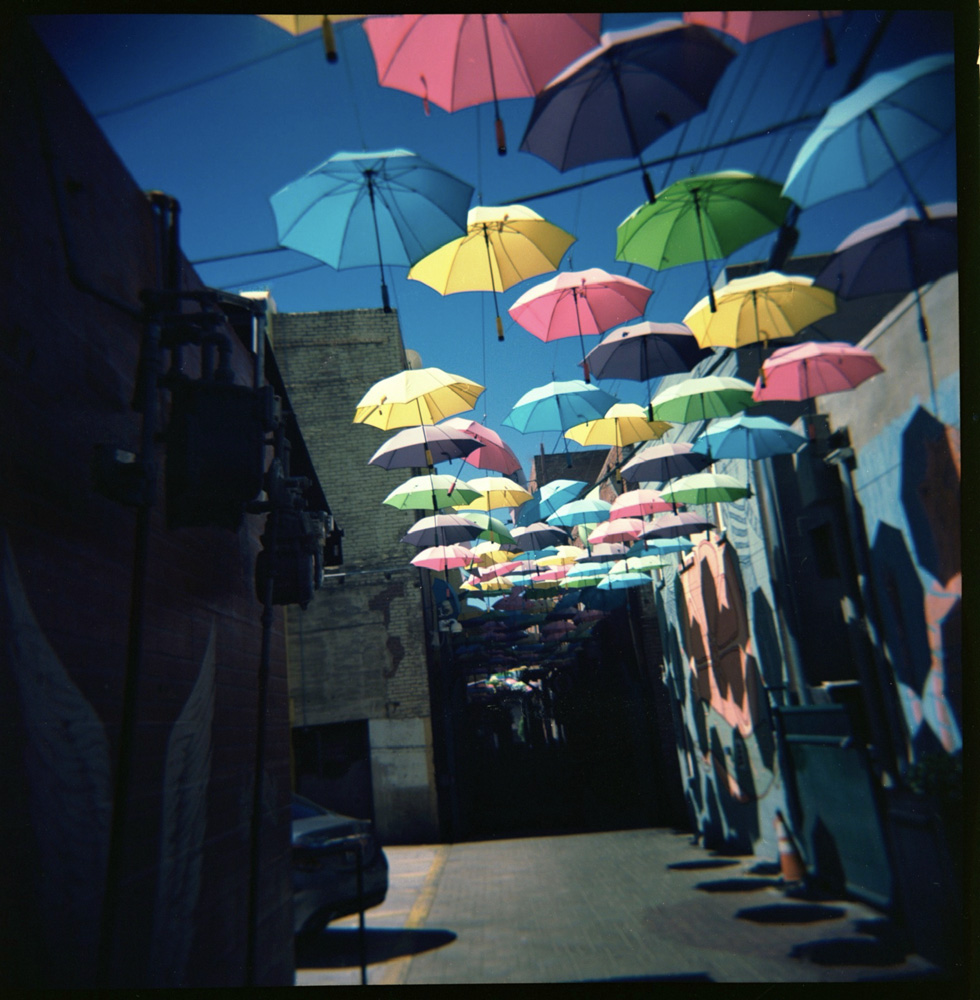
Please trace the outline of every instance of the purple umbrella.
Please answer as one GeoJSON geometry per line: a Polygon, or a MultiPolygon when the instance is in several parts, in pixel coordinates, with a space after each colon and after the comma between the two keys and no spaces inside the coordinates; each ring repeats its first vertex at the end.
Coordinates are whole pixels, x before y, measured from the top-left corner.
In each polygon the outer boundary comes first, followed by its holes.
{"type": "Polygon", "coordinates": [[[431,469],[434,464],[465,456],[482,446],[479,441],[461,431],[434,424],[408,427],[394,435],[380,446],[367,462],[387,469],[398,468],[419,468],[426,466],[431,469]]]}
{"type": "Polygon", "coordinates": [[[400,541],[420,547],[450,544],[473,540],[480,535],[482,529],[472,521],[459,515],[438,514],[418,520],[400,541]]]}
{"type": "Polygon", "coordinates": [[[695,451],[692,444],[688,442],[672,442],[646,447],[622,467],[623,478],[629,482],[647,481],[664,483],[674,478],[699,472],[711,464],[711,460],[705,455],[695,451]]]}
{"type": "Polygon", "coordinates": [[[545,524],[539,520],[525,527],[515,527],[511,533],[516,542],[526,551],[559,544],[568,544],[569,534],[562,528],[545,524]]]}
{"type": "Polygon", "coordinates": [[[693,512],[680,512],[661,515],[655,518],[647,529],[643,531],[640,537],[644,539],[671,538],[686,536],[705,531],[716,526],[711,522],[706,520],[693,512]]]}

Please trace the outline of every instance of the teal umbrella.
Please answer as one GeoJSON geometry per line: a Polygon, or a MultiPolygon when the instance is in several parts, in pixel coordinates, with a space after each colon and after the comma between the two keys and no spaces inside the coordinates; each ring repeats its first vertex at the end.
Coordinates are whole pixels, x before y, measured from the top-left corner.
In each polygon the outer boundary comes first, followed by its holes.
{"type": "Polygon", "coordinates": [[[580,524],[593,523],[598,523],[607,519],[612,504],[601,500],[584,499],[582,500],[572,501],[564,505],[546,519],[547,523],[560,525],[568,527],[580,524]]]}
{"type": "Polygon", "coordinates": [[[780,454],[793,454],[806,443],[806,438],[782,422],[766,416],[751,416],[740,413],[734,416],[711,421],[707,429],[694,441],[693,450],[709,455],[712,459],[729,458],[741,458],[757,460],[780,454]]]}
{"type": "Polygon", "coordinates": [[[920,218],[927,218],[925,209],[902,164],[909,157],[939,142],[954,131],[956,119],[953,54],[931,55],[877,74],[832,105],[798,152],[783,186],[783,194],[805,208],[847,192],[867,187],[892,169],[898,170],[919,211],[920,218]]]}
{"type": "Polygon", "coordinates": [[[648,586],[652,585],[652,579],[646,572],[631,572],[611,573],[606,575],[597,585],[598,590],[621,590],[641,586],[648,586]]]}

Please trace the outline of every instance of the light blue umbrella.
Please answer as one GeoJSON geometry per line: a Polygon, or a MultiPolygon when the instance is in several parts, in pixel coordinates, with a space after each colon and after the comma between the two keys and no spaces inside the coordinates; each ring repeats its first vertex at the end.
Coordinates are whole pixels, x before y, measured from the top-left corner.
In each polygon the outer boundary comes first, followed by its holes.
{"type": "Polygon", "coordinates": [[[620,590],[640,586],[649,586],[653,583],[651,576],[643,572],[631,572],[611,573],[605,576],[597,585],[598,590],[620,590]]]}
{"type": "Polygon", "coordinates": [[[547,483],[532,493],[532,499],[527,501],[518,508],[515,517],[516,524],[520,526],[528,526],[552,514],[564,503],[577,498],[584,487],[588,485],[585,481],[558,479],[547,483]]]}
{"type": "Polygon", "coordinates": [[[381,283],[384,311],[391,312],[384,277],[384,264],[409,267],[440,247],[467,232],[467,215],[474,188],[441,168],[402,148],[375,152],[340,152],[275,193],[270,199],[277,226],[279,245],[305,253],[339,269],[378,264],[381,269],[381,283]]]}
{"type": "MultiPolygon", "coordinates": [[[[555,431],[564,432],[577,424],[603,417],[608,409],[619,401],[616,397],[595,386],[580,380],[551,382],[531,389],[519,399],[502,423],[523,433],[555,431]]],[[[566,441],[565,448],[569,467],[571,462],[566,441]]]]}
{"type": "Polygon", "coordinates": [[[566,527],[586,523],[598,523],[607,519],[612,504],[601,500],[584,499],[569,502],[563,505],[553,514],[545,518],[548,524],[558,524],[566,527]]]}
{"type": "Polygon", "coordinates": [[[806,438],[782,422],[766,416],[749,416],[743,412],[733,416],[712,421],[693,443],[693,451],[708,455],[713,459],[728,458],[739,458],[757,460],[781,454],[793,454],[806,443],[806,438]]]}
{"type": "Polygon", "coordinates": [[[796,156],[783,187],[783,194],[804,208],[850,191],[868,187],[891,169],[898,169],[924,219],[925,211],[902,166],[902,161],[940,141],[955,129],[956,111],[952,53],[929,56],[875,75],[846,96],[832,104],[796,156]]]}

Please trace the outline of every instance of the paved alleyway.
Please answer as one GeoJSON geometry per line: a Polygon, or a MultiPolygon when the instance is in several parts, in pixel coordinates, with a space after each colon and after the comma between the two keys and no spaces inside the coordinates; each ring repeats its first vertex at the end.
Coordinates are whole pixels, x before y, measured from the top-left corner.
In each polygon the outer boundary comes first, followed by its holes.
{"type": "MultiPolygon", "coordinates": [[[[874,909],[853,901],[792,899],[783,892],[773,866],[756,858],[716,856],[690,843],[689,835],[660,828],[388,849],[392,886],[385,904],[365,914],[369,984],[509,983],[639,980],[746,982],[833,982],[941,978],[939,970],[919,956],[907,955],[889,938],[887,920],[874,909]]],[[[357,917],[333,923],[318,940],[297,946],[297,985],[360,983],[357,917]]]]}

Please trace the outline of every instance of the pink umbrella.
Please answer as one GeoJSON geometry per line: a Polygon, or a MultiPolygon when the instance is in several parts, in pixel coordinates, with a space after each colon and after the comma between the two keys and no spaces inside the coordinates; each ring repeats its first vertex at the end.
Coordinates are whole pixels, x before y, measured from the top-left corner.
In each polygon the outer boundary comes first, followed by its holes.
{"type": "Polygon", "coordinates": [[[841,15],[841,11],[785,10],[751,10],[747,11],[701,11],[685,12],[682,19],[687,23],[694,23],[720,30],[744,43],[751,42],[768,34],[794,27],[801,24],[814,22],[819,19],[822,27],[822,38],[826,66],[831,67],[836,64],[836,54],[832,36],[826,18],[841,15]]]}
{"type": "Polygon", "coordinates": [[[590,558],[597,560],[602,560],[608,558],[615,558],[626,554],[627,550],[627,546],[620,542],[610,542],[606,541],[592,546],[590,557],[585,557],[586,562],[590,558]]]}
{"type": "Polygon", "coordinates": [[[583,334],[596,335],[642,315],[652,290],[632,279],[611,274],[598,267],[576,272],[563,272],[525,292],[508,311],[512,318],[531,333],[545,342],[578,334],[582,346],[585,383],[589,383],[589,366],[586,358],[583,334]]]}
{"type": "Polygon", "coordinates": [[[753,398],[758,401],[773,400],[802,400],[821,395],[853,389],[864,381],[884,370],[871,352],[845,342],[805,342],[778,349],[763,363],[762,371],[753,391],[753,398]]]}
{"type": "Polygon", "coordinates": [[[618,517],[604,522],[591,532],[588,539],[590,544],[631,541],[635,540],[643,530],[645,526],[642,518],[628,517],[618,517]]]}
{"type": "Polygon", "coordinates": [[[568,566],[561,565],[531,576],[532,584],[536,583],[562,580],[568,574],[568,566]]]}
{"type": "Polygon", "coordinates": [[[438,426],[462,432],[475,440],[482,446],[464,456],[465,461],[478,468],[497,471],[507,476],[521,470],[521,463],[511,449],[496,432],[476,421],[461,417],[455,417],[442,421],[438,426]]]}
{"type": "Polygon", "coordinates": [[[472,555],[469,549],[464,546],[456,544],[431,546],[421,550],[411,561],[414,566],[435,570],[445,570],[467,566],[472,562],[472,555]]]}
{"type": "Polygon", "coordinates": [[[505,576],[522,568],[522,564],[516,561],[509,561],[509,562],[497,564],[492,564],[488,567],[478,567],[477,574],[481,580],[499,576],[505,576]]]}
{"type": "Polygon", "coordinates": [[[610,518],[636,518],[672,510],[674,505],[663,499],[659,491],[651,489],[638,489],[621,494],[612,504],[610,511],[610,518]]]}
{"type": "Polygon", "coordinates": [[[363,24],[376,62],[379,84],[421,96],[428,114],[429,101],[450,112],[493,100],[498,153],[506,154],[506,141],[498,104],[499,99],[534,97],[548,82],[575,59],[598,44],[601,14],[511,14],[401,14],[368,18],[363,24]]]}

